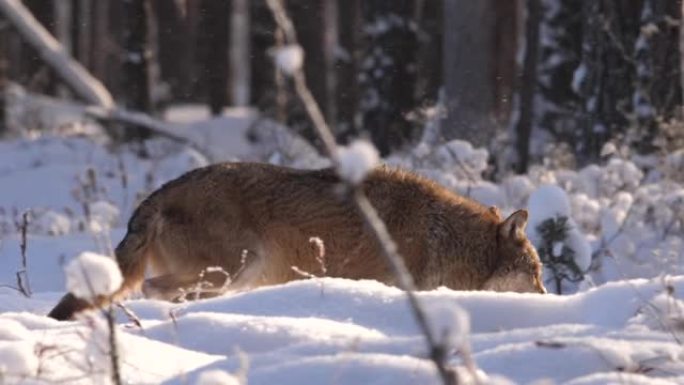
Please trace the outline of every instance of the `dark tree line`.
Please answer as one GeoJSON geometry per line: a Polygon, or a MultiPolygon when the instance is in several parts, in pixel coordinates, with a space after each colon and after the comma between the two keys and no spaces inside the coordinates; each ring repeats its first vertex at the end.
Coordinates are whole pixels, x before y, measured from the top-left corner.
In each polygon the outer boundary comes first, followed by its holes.
{"type": "MultiPolygon", "coordinates": [[[[665,149],[668,140],[666,126],[674,119],[681,120],[682,91],[680,85],[679,27],[681,18],[681,2],[674,0],[563,1],[541,0],[541,14],[533,15],[532,28],[540,28],[542,38],[527,36],[527,46],[539,44],[536,62],[530,64],[537,66],[534,83],[526,82],[519,87],[521,97],[532,88],[536,88],[534,106],[532,117],[525,129],[534,129],[548,134],[553,142],[566,144],[580,164],[598,161],[605,142],[617,140],[643,154],[665,149]]],[[[518,169],[523,172],[527,167],[527,161],[522,157],[518,169]]],[[[519,110],[521,119],[525,108],[530,106],[520,105],[519,110]]],[[[527,0],[528,6],[539,0],[527,0]]]]}
{"type": "MultiPolygon", "coordinates": [[[[681,5],[678,0],[313,0],[282,0],[293,20],[304,50],[307,80],[339,140],[367,134],[384,154],[419,138],[426,108],[438,103],[445,109],[439,133],[443,139],[463,138],[478,146],[489,146],[506,131],[518,155],[515,167],[521,173],[542,155],[538,145],[529,140],[541,136],[551,143],[564,143],[581,163],[597,160],[604,142],[618,138],[643,152],[657,151],[663,144],[663,123],[681,117],[677,109],[681,103],[679,38],[681,5]]],[[[273,67],[272,51],[284,42],[265,3],[258,0],[24,0],[39,21],[62,42],[65,48],[105,85],[122,105],[154,115],[171,103],[205,103],[214,115],[228,106],[250,105],[312,138],[311,129],[289,81],[273,67]]],[[[31,91],[62,96],[68,93],[17,35],[4,29],[0,41],[0,88],[6,79],[22,84],[31,91]]]]}

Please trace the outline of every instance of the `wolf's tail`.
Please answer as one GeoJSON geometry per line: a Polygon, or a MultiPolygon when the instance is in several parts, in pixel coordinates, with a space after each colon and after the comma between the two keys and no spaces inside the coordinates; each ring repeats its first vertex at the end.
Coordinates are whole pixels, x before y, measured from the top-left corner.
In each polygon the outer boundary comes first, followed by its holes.
{"type": "Polygon", "coordinates": [[[111,296],[100,296],[91,302],[78,298],[70,293],[66,294],[47,316],[59,320],[69,320],[77,313],[84,310],[101,307],[116,299],[124,296],[129,292],[138,289],[144,278],[149,255],[148,250],[156,228],[155,221],[157,211],[152,201],[152,196],[147,199],[137,208],[128,224],[127,233],[124,238],[118,245],[115,251],[116,259],[123,277],[122,286],[111,296]]]}

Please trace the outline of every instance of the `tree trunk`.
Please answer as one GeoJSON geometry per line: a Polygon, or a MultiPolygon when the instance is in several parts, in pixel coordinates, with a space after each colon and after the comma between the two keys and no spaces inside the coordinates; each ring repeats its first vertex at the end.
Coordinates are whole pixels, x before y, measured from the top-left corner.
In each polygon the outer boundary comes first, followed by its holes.
{"type": "Polygon", "coordinates": [[[517,67],[517,55],[522,34],[519,35],[522,10],[525,6],[524,0],[509,0],[505,1],[497,0],[494,5],[495,19],[495,40],[492,55],[494,59],[495,69],[493,76],[495,98],[494,103],[494,116],[499,126],[508,125],[512,107],[512,101],[518,74],[517,67]]]}
{"type": "MultiPolygon", "coordinates": [[[[77,33],[78,38],[74,42],[77,48],[75,50],[77,60],[86,68],[92,69],[91,60],[91,48],[93,48],[91,42],[93,34],[92,28],[93,0],[78,0],[77,12],[75,21],[77,26],[78,34],[77,33]]],[[[98,47],[94,47],[95,49],[99,49],[98,47]]]]}
{"type": "Polygon", "coordinates": [[[126,106],[133,109],[149,113],[152,109],[152,105],[149,62],[150,57],[147,22],[149,15],[149,0],[133,0],[125,2],[124,14],[125,18],[124,36],[125,56],[123,68],[127,93],[126,106]]]}
{"type": "Polygon", "coordinates": [[[250,105],[250,80],[251,76],[250,67],[250,37],[249,33],[250,27],[249,0],[233,0],[232,5],[230,33],[231,40],[230,49],[231,91],[232,105],[243,107],[250,105]]]}
{"type": "Polygon", "coordinates": [[[342,59],[337,61],[338,79],[338,90],[336,99],[338,128],[337,135],[339,140],[345,141],[352,136],[358,136],[361,126],[361,117],[358,100],[360,93],[358,78],[358,73],[360,69],[359,62],[362,38],[361,31],[362,24],[361,5],[361,0],[338,0],[339,20],[339,41],[343,54],[342,59]]]}
{"type": "Polygon", "coordinates": [[[323,0],[323,34],[323,51],[325,78],[325,98],[324,113],[328,124],[333,130],[333,132],[339,132],[337,125],[337,105],[336,101],[337,85],[337,52],[339,45],[339,37],[338,24],[339,12],[337,0],[323,0]]]}
{"type": "MultiPolygon", "coordinates": [[[[305,53],[304,60],[304,71],[308,85],[316,101],[319,105],[324,115],[329,119],[330,105],[331,101],[328,100],[328,86],[327,82],[325,37],[326,31],[325,8],[324,3],[331,0],[288,0],[286,3],[288,11],[297,30],[297,38],[305,53]]],[[[319,140],[314,129],[301,104],[296,102],[289,114],[288,125],[307,139],[315,143],[319,140]]]]}
{"type": "MultiPolygon", "coordinates": [[[[55,91],[55,83],[52,74],[42,61],[39,55],[33,50],[21,50],[24,56],[22,59],[22,68],[26,77],[21,81],[29,90],[39,93],[52,95],[55,91]]],[[[40,0],[24,0],[26,6],[40,24],[50,33],[54,33],[55,27],[54,7],[48,1],[40,0]]]]}
{"type": "Polygon", "coordinates": [[[104,81],[107,77],[106,71],[108,58],[111,52],[111,35],[109,29],[109,1],[95,0],[91,6],[92,8],[92,35],[90,39],[91,46],[89,47],[90,56],[89,60],[91,73],[99,79],[104,81]]]}
{"type": "Polygon", "coordinates": [[[534,122],[534,106],[537,81],[537,67],[539,52],[539,35],[541,16],[542,11],[540,0],[527,0],[526,10],[524,59],[522,71],[519,81],[519,111],[518,120],[515,125],[515,132],[517,155],[516,171],[519,173],[526,173],[529,165],[529,150],[530,138],[534,122]]]}
{"type": "Polygon", "coordinates": [[[424,0],[416,1],[415,12],[415,19],[422,38],[418,40],[417,47],[417,70],[415,91],[415,98],[419,105],[426,106],[432,106],[437,102],[440,87],[443,85],[442,76],[442,67],[443,57],[442,53],[443,35],[443,15],[444,9],[442,1],[424,0]]]}
{"type": "Polygon", "coordinates": [[[189,4],[181,4],[176,1],[162,0],[155,0],[154,5],[159,34],[158,55],[158,61],[160,68],[160,75],[164,82],[168,84],[174,101],[180,101],[185,102],[195,100],[200,96],[194,88],[193,80],[196,76],[196,69],[194,65],[195,26],[192,20],[194,13],[185,9],[189,4]]]}
{"type": "Polygon", "coordinates": [[[465,1],[445,0],[444,7],[444,74],[447,116],[443,121],[443,135],[448,138],[459,138],[469,141],[475,146],[486,146],[493,135],[495,100],[495,86],[492,75],[496,72],[493,54],[495,23],[492,0],[465,1]]]}
{"type": "Polygon", "coordinates": [[[69,55],[73,55],[72,33],[71,35],[73,8],[73,0],[65,0],[54,3],[54,17],[55,21],[54,26],[54,35],[69,55]]]}
{"type": "Polygon", "coordinates": [[[213,115],[218,115],[228,103],[228,95],[229,83],[228,69],[229,23],[231,2],[223,0],[202,0],[199,44],[202,50],[201,56],[203,60],[203,73],[208,95],[208,104],[213,115]]]}

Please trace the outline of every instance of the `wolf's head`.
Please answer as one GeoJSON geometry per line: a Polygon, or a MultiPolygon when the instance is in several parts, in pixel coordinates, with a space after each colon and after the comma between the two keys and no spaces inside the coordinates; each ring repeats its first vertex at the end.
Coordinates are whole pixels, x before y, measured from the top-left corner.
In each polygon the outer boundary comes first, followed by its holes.
{"type": "Polygon", "coordinates": [[[492,274],[483,285],[482,290],[525,292],[546,293],[541,276],[542,264],[534,247],[525,235],[525,229],[529,213],[525,210],[520,210],[515,212],[497,226],[497,243],[498,261],[492,274]]]}

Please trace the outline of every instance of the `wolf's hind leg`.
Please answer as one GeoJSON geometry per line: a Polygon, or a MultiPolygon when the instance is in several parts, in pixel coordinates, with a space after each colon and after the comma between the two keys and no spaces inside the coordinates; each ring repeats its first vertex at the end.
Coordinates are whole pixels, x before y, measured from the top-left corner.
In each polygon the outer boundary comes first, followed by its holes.
{"type": "Polygon", "coordinates": [[[219,271],[208,272],[193,274],[168,274],[155,277],[145,280],[142,287],[143,294],[147,298],[158,299],[170,301],[188,300],[213,297],[222,294],[225,290],[225,286],[230,283],[227,274],[219,271]]]}

